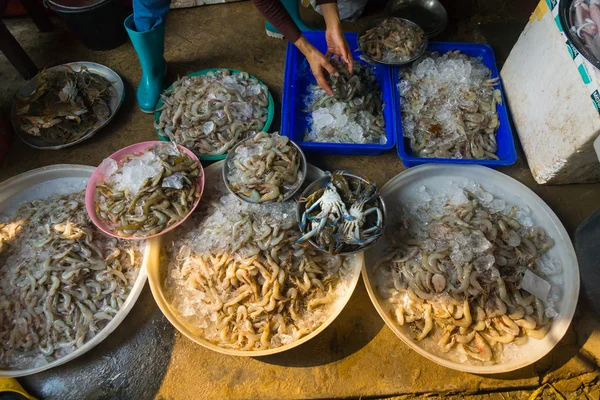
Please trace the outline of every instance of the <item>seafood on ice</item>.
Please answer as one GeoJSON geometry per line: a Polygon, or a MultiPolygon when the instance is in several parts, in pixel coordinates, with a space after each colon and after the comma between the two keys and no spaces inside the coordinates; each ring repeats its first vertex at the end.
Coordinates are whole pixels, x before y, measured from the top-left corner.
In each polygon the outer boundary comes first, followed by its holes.
{"type": "Polygon", "coordinates": [[[258,132],[262,131],[268,118],[269,94],[267,87],[255,78],[244,72],[235,73],[225,68],[199,76],[180,78],[172,87],[161,95],[163,106],[159,109],[160,115],[155,127],[161,135],[201,155],[222,155],[240,141],[258,132]]]}
{"type": "MultiPolygon", "coordinates": [[[[520,346],[530,339],[543,339],[557,314],[554,305],[558,298],[558,288],[548,276],[557,273],[556,266],[547,260],[545,253],[553,247],[554,241],[542,228],[534,226],[530,218],[526,227],[517,221],[518,208],[507,204],[471,182],[463,191],[456,186],[456,193],[431,209],[417,207],[405,213],[399,225],[397,238],[375,267],[379,294],[392,318],[398,325],[407,325],[410,336],[438,353],[460,362],[491,364],[504,362],[504,350],[509,346],[520,346]],[[543,283],[536,288],[525,285],[529,275],[543,283]]],[[[422,195],[432,199],[426,188],[422,187],[422,195]]]]}
{"type": "Polygon", "coordinates": [[[150,147],[140,154],[129,155],[118,163],[110,158],[104,160],[100,167],[106,180],[96,185],[95,211],[98,217],[105,222],[108,228],[119,236],[128,237],[145,237],[158,234],[186,217],[191,211],[200,195],[199,179],[202,173],[199,163],[177,147],[174,143],[162,143],[150,147]]]}
{"type": "Polygon", "coordinates": [[[369,66],[359,63],[355,63],[353,73],[349,74],[347,65],[333,58],[329,61],[338,70],[339,76],[328,75],[327,80],[334,93],[334,97],[328,94],[316,84],[309,87],[309,94],[306,99],[308,112],[312,113],[309,118],[310,128],[305,131],[304,141],[311,142],[350,143],[386,143],[385,124],[381,91],[378,83],[369,66]]]}
{"type": "Polygon", "coordinates": [[[596,0],[576,0],[571,3],[571,29],[584,43],[596,58],[600,59],[600,37],[599,33],[600,21],[600,1],[596,0]]]}
{"type": "Polygon", "coordinates": [[[279,202],[292,195],[301,185],[304,180],[304,161],[297,147],[292,144],[288,137],[262,132],[243,142],[233,150],[233,154],[227,158],[227,168],[226,183],[231,190],[246,201],[253,203],[279,202]]]}
{"type": "Polygon", "coordinates": [[[342,171],[329,173],[327,184],[299,200],[304,203],[304,211],[301,216],[300,229],[304,235],[298,240],[301,242],[312,239],[322,249],[332,254],[354,252],[376,242],[383,234],[384,211],[377,187],[372,183],[342,171]]]}
{"type": "Polygon", "coordinates": [[[0,289],[2,293],[0,300],[0,336],[1,340],[0,363],[3,369],[25,369],[43,365],[66,356],[82,346],[100,332],[116,315],[124,304],[137,277],[141,260],[141,254],[137,243],[104,236],[91,222],[85,210],[84,191],[66,195],[55,195],[44,200],[36,200],[22,205],[14,215],[0,225],[0,289]]]}
{"type": "Polygon", "coordinates": [[[411,25],[401,18],[387,18],[378,22],[376,26],[368,30],[359,37],[359,45],[366,55],[376,61],[380,61],[388,63],[398,63],[410,61],[423,52],[426,44],[424,31],[420,27],[411,25]]]}
{"type": "Polygon", "coordinates": [[[401,97],[402,123],[403,133],[410,141],[411,150],[420,157],[464,159],[498,159],[496,133],[500,125],[497,109],[497,105],[502,103],[501,91],[495,87],[499,84],[499,78],[491,78],[491,70],[484,65],[481,59],[470,57],[457,51],[452,51],[442,55],[434,52],[418,61],[408,70],[402,74],[398,86],[401,97]]]}
{"type": "Polygon", "coordinates": [[[223,191],[216,188],[209,191],[216,197],[182,225],[182,232],[163,252],[168,268],[165,285],[167,300],[193,330],[206,340],[223,348],[246,351],[260,351],[288,345],[311,333],[324,323],[338,307],[338,302],[344,299],[349,289],[352,276],[357,273],[355,257],[335,257],[319,251],[306,243],[296,243],[300,236],[295,215],[295,203],[253,204],[241,201],[232,194],[222,195],[223,191]]]}
{"type": "Polygon", "coordinates": [[[111,113],[109,104],[114,91],[112,83],[101,75],[91,72],[83,65],[78,72],[66,66],[60,69],[44,70],[38,75],[39,85],[29,96],[17,96],[16,103],[16,113],[21,130],[33,136],[39,137],[50,144],[67,144],[78,140],[92,129],[101,126],[109,117],[111,113]]]}

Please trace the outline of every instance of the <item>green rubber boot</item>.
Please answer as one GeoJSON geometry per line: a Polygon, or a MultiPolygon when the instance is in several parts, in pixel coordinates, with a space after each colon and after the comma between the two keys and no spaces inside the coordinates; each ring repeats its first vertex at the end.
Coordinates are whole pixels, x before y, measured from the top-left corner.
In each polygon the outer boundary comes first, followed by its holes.
{"type": "MultiPolygon", "coordinates": [[[[302,20],[300,16],[299,7],[300,7],[299,0],[280,0],[298,27],[302,31],[309,31],[314,30],[307,26],[302,20]]],[[[271,37],[279,39],[283,39],[284,37],[271,23],[267,21],[265,26],[267,35],[271,37]]]]}
{"type": "Polygon", "coordinates": [[[143,112],[148,113],[154,112],[162,90],[164,77],[166,72],[166,62],[163,56],[164,48],[165,26],[163,25],[146,32],[136,32],[133,14],[126,18],[124,24],[139,59],[142,71],[142,76],[137,91],[137,100],[139,107],[143,112]]]}

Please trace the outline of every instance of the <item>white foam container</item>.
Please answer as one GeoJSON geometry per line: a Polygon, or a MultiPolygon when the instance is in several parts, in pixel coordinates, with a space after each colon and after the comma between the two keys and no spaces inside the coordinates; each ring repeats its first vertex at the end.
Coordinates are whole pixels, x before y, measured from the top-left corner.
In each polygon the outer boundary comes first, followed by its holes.
{"type": "Polygon", "coordinates": [[[362,273],[369,295],[375,307],[388,326],[404,343],[423,356],[443,366],[460,371],[481,374],[504,373],[522,368],[535,362],[551,351],[566,333],[574,314],[579,293],[580,283],[578,263],[574,249],[568,234],[559,219],[546,203],[527,187],[510,177],[492,169],[480,166],[474,166],[429,164],[413,168],[398,175],[382,187],[381,194],[388,208],[387,235],[391,232],[397,224],[398,210],[408,202],[417,200],[417,188],[424,185],[430,192],[447,190],[453,182],[460,186],[468,181],[475,182],[488,192],[512,205],[529,207],[534,225],[542,227],[555,241],[555,246],[547,252],[549,256],[560,260],[562,267],[562,285],[559,300],[556,305],[559,315],[553,322],[550,330],[544,339],[538,340],[530,338],[528,342],[520,347],[520,356],[506,362],[488,366],[481,366],[455,362],[441,357],[439,353],[435,354],[424,349],[408,335],[409,325],[399,326],[384,309],[376,287],[377,281],[372,269],[387,247],[386,236],[373,248],[365,253],[365,266],[362,273]]]}
{"type": "MultiPolygon", "coordinates": [[[[10,216],[24,203],[37,199],[43,199],[55,194],[65,194],[85,190],[88,181],[95,169],[90,166],[59,164],[35,169],[19,175],[0,183],[0,214],[4,216],[10,216]]],[[[63,357],[42,366],[19,370],[0,370],[0,377],[19,377],[34,374],[61,365],[84,354],[96,346],[112,333],[125,318],[132,309],[142,290],[147,279],[147,260],[151,249],[151,245],[145,245],[143,251],[144,255],[138,276],[123,306],[110,322],[95,336],[81,347],[73,352],[63,357]]]]}

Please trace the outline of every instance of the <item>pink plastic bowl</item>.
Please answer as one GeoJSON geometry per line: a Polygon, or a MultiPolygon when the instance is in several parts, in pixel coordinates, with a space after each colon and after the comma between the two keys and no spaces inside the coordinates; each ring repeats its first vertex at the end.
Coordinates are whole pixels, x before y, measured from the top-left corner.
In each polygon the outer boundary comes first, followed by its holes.
{"type": "MultiPolygon", "coordinates": [[[[97,216],[95,209],[96,187],[98,183],[104,182],[106,178],[102,172],[100,167],[96,168],[89,181],[86,188],[85,200],[87,213],[94,224],[102,231],[108,235],[118,238],[136,240],[143,240],[162,235],[172,230],[184,222],[191,214],[199,203],[201,197],[203,192],[205,182],[204,171],[196,155],[191,151],[181,145],[177,145],[179,149],[194,160],[198,162],[201,174],[196,181],[196,185],[198,192],[198,198],[195,202],[190,211],[183,219],[159,233],[153,235],[141,237],[127,236],[121,236],[112,231],[108,228],[108,224],[97,216]]],[[[125,157],[129,155],[141,153],[155,145],[167,145],[167,143],[159,141],[149,141],[128,146],[110,155],[109,157],[119,163],[125,157]]]]}

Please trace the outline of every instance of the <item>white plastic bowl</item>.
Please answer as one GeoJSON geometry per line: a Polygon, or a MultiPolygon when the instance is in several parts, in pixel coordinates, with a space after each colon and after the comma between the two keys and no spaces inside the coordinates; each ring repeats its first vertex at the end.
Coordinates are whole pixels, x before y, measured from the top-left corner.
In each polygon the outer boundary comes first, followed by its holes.
{"type": "MultiPolygon", "coordinates": [[[[35,169],[19,175],[0,183],[0,213],[10,217],[23,203],[42,198],[46,198],[54,194],[66,194],[85,189],[88,181],[95,169],[94,167],[78,165],[61,164],[35,169]]],[[[0,377],[18,377],[30,375],[61,365],[82,355],[96,346],[112,333],[126,317],[139,297],[147,278],[147,272],[146,265],[152,248],[151,244],[146,243],[143,250],[143,260],[137,278],[127,298],[122,307],[110,322],[88,342],[68,355],[41,366],[18,370],[0,370],[0,377]]]]}
{"type": "Polygon", "coordinates": [[[504,373],[522,368],[535,362],[551,351],[565,334],[574,314],[579,293],[579,270],[576,255],[569,236],[557,216],[533,191],[512,178],[492,169],[480,166],[428,164],[413,168],[398,175],[389,181],[381,190],[381,195],[384,199],[388,208],[388,220],[387,229],[392,230],[397,223],[394,219],[398,214],[397,210],[405,203],[417,200],[416,189],[422,185],[431,190],[442,191],[454,183],[459,185],[468,181],[475,182],[488,192],[512,205],[529,207],[534,224],[543,228],[555,241],[555,246],[547,252],[549,256],[559,259],[562,265],[562,285],[559,302],[555,305],[559,315],[552,323],[550,330],[543,340],[530,339],[525,345],[520,346],[520,355],[506,362],[488,366],[473,365],[468,362],[462,363],[451,361],[441,356],[442,352],[434,353],[426,350],[408,334],[409,325],[399,326],[387,313],[375,287],[377,281],[372,269],[387,247],[385,237],[373,248],[365,253],[365,267],[362,272],[369,295],[375,307],[390,329],[411,348],[425,357],[443,366],[461,371],[482,374],[504,373]]]}

